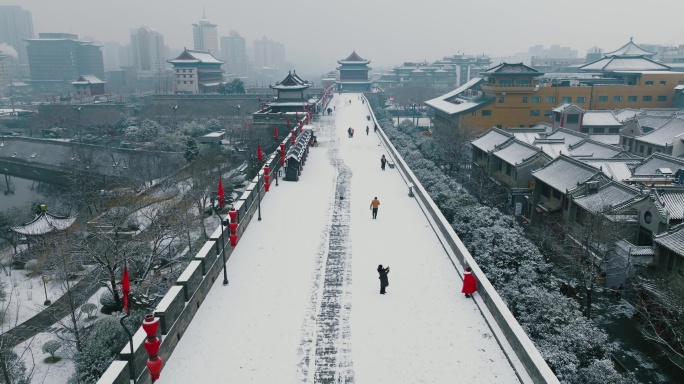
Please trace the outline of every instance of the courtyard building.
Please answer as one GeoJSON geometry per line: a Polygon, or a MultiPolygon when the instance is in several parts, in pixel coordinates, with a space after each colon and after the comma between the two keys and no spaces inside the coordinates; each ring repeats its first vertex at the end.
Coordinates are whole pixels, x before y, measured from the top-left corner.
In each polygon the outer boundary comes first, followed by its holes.
{"type": "Polygon", "coordinates": [[[194,94],[215,92],[223,79],[223,71],[220,66],[225,62],[218,59],[208,52],[191,50],[185,49],[179,56],[174,59],[169,61],[173,66],[174,78],[174,91],[177,93],[194,94]]]}

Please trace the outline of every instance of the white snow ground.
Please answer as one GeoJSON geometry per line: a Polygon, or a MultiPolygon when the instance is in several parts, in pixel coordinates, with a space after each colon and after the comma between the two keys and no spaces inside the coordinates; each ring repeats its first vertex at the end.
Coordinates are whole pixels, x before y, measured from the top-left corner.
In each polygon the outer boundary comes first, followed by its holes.
{"type": "Polygon", "coordinates": [[[518,379],[474,302],[460,294],[461,280],[416,201],[407,196],[407,186],[396,169],[381,171],[379,158],[385,151],[370,125],[370,135],[365,134],[367,108],[354,93],[334,96],[335,113],[314,126],[319,145],[311,150],[299,182],[280,182],[261,203],[263,221],[253,220],[227,264],[230,285],[224,288],[218,279],[170,358],[164,365],[159,383],[210,382],[241,383],[306,383],[323,382],[392,383],[447,383],[452,382],[517,383],[518,379]],[[378,263],[391,267],[386,295],[379,295],[378,263]],[[377,220],[372,220],[369,205],[375,195],[381,202],[377,220]],[[335,198],[338,180],[347,188],[342,201],[335,198]],[[348,138],[346,131],[349,126],[356,128],[354,138],[348,138]]]}

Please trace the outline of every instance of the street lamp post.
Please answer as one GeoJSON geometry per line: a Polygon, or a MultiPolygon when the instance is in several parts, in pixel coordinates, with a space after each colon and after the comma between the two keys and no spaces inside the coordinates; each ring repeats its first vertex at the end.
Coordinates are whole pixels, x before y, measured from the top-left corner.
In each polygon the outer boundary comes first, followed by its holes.
{"type": "Polygon", "coordinates": [[[42,279],[44,286],[45,296],[45,300],[44,305],[47,306],[51,305],[51,301],[48,299],[47,290],[46,286],[48,282],[48,278],[46,275],[42,275],[42,279]]]}
{"type": "Polygon", "coordinates": [[[258,206],[258,221],[261,221],[262,219],[261,215],[260,198],[260,192],[259,179],[257,179],[257,188],[258,206]]]}
{"type": "Polygon", "coordinates": [[[229,283],[227,276],[227,271],[225,255],[225,243],[224,228],[224,224],[226,227],[229,223],[229,220],[226,218],[225,220],[221,218],[220,213],[218,215],[220,220],[221,232],[221,240],[222,248],[221,253],[223,265],[223,273],[224,277],[223,284],[226,287],[229,283]]]}
{"type": "Polygon", "coordinates": [[[174,129],[177,128],[177,111],[180,107],[178,105],[170,106],[170,107],[173,111],[173,121],[174,129]]]}

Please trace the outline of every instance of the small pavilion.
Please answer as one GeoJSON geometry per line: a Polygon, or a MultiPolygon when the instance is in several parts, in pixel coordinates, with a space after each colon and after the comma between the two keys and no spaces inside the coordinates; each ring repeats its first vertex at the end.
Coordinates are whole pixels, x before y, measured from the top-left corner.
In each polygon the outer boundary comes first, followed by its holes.
{"type": "Polygon", "coordinates": [[[40,211],[33,220],[27,223],[11,228],[14,232],[27,237],[45,235],[53,232],[64,231],[73,225],[77,217],[73,215],[69,216],[60,216],[49,213],[45,205],[40,205],[40,211]]]}

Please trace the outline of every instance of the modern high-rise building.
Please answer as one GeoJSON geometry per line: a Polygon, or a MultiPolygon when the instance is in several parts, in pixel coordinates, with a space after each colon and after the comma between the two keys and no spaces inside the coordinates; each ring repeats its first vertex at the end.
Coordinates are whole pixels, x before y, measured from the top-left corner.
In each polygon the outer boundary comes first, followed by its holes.
{"type": "Polygon", "coordinates": [[[121,66],[120,54],[121,46],[118,42],[107,42],[103,44],[102,50],[104,65],[105,72],[114,71],[118,71],[121,66]]]}
{"type": "Polygon", "coordinates": [[[253,44],[254,56],[253,54],[254,65],[256,68],[273,67],[280,68],[285,66],[285,49],[284,45],[268,38],[265,36],[260,39],[254,40],[253,44]]]}
{"type": "Polygon", "coordinates": [[[212,23],[203,15],[202,19],[200,19],[199,23],[193,25],[194,50],[199,51],[211,52],[214,56],[219,54],[217,25],[212,23]]]}
{"type": "Polygon", "coordinates": [[[249,75],[252,69],[252,65],[247,55],[246,43],[244,37],[240,36],[238,32],[231,30],[228,36],[221,36],[221,51],[223,60],[226,62],[226,73],[240,77],[249,75]]]}
{"type": "Polygon", "coordinates": [[[11,80],[9,73],[9,67],[8,63],[10,58],[6,55],[5,55],[0,52],[0,95],[4,94],[4,89],[8,86],[11,80]]]}
{"type": "MultiPolygon", "coordinates": [[[[7,5],[0,5],[0,43],[4,43],[10,45],[16,50],[18,62],[24,65],[28,64],[28,59],[25,39],[30,39],[34,37],[34,32],[31,12],[23,10],[21,6],[7,5]]],[[[5,52],[5,54],[11,55],[11,52],[5,52]]]]}
{"type": "Polygon", "coordinates": [[[56,87],[60,87],[67,82],[75,80],[81,75],[93,75],[104,80],[104,71],[103,56],[99,45],[92,42],[79,40],[77,35],[62,33],[40,33],[37,39],[27,39],[27,52],[32,84],[43,87],[52,84],[56,87]]]}
{"type": "Polygon", "coordinates": [[[157,73],[165,69],[166,65],[164,41],[162,35],[155,30],[147,27],[131,30],[131,66],[140,71],[145,71],[153,73],[157,73]]]}

